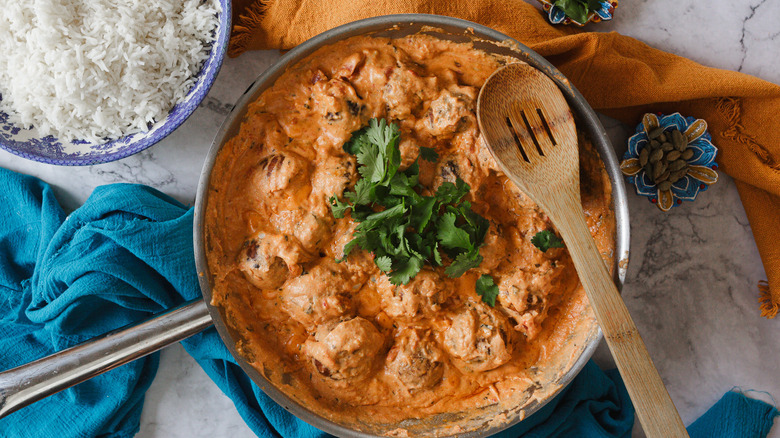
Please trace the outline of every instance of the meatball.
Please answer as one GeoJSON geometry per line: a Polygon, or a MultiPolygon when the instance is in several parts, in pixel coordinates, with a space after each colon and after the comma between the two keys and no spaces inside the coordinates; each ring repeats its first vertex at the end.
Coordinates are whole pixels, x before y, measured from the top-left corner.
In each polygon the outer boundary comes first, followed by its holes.
{"type": "Polygon", "coordinates": [[[541,291],[535,290],[521,289],[516,286],[510,286],[507,292],[500,294],[498,300],[502,304],[504,312],[516,323],[514,329],[524,334],[528,340],[535,338],[542,329],[541,323],[545,319],[548,309],[546,297],[541,291]]]}
{"type": "Polygon", "coordinates": [[[250,283],[261,289],[272,289],[280,287],[290,275],[297,275],[300,271],[300,262],[308,257],[297,243],[290,240],[281,235],[260,232],[246,241],[238,257],[238,266],[250,283]]]}
{"type": "Polygon", "coordinates": [[[442,182],[446,182],[455,183],[458,178],[460,178],[460,167],[457,159],[452,157],[448,157],[440,161],[437,174],[442,182]]]}
{"type": "Polygon", "coordinates": [[[312,190],[310,198],[311,207],[312,211],[322,216],[331,216],[329,200],[332,196],[341,197],[344,191],[353,183],[357,181],[358,176],[356,159],[352,156],[340,157],[332,156],[328,156],[319,160],[318,164],[312,175],[311,182],[312,190]]]}
{"type": "Polygon", "coordinates": [[[453,293],[454,287],[454,281],[448,278],[444,278],[433,270],[423,269],[406,285],[393,285],[385,275],[380,276],[377,282],[377,289],[382,297],[382,303],[385,313],[394,318],[408,320],[412,320],[423,313],[440,311],[441,307],[453,293]]]}
{"type": "Polygon", "coordinates": [[[362,67],[365,63],[366,59],[365,53],[359,52],[361,53],[355,53],[345,58],[340,68],[336,72],[335,76],[345,78],[349,78],[357,74],[362,67]]]}
{"type": "Polygon", "coordinates": [[[502,311],[510,317],[515,323],[514,329],[523,334],[529,340],[537,336],[542,329],[542,322],[546,317],[551,304],[547,293],[554,290],[558,296],[567,296],[570,291],[577,287],[578,276],[569,265],[558,260],[547,259],[543,254],[535,257],[526,257],[527,264],[517,268],[499,281],[499,294],[496,301],[501,305],[502,311]]]}
{"type": "Polygon", "coordinates": [[[501,225],[492,221],[485,236],[483,244],[479,250],[479,254],[484,258],[477,268],[478,272],[489,273],[497,267],[507,256],[506,250],[507,246],[507,241],[502,235],[502,230],[501,225]]]}
{"type": "Polygon", "coordinates": [[[238,140],[242,142],[241,148],[256,148],[259,150],[276,150],[287,142],[288,136],[280,124],[277,116],[268,112],[255,112],[251,111],[247,116],[247,122],[242,125],[242,133],[247,134],[241,137],[234,137],[238,140]]]}
{"type": "Polygon", "coordinates": [[[422,109],[424,101],[430,98],[428,90],[434,89],[437,81],[436,77],[422,77],[416,70],[416,66],[398,61],[398,66],[390,69],[387,81],[382,90],[382,99],[386,104],[388,117],[392,119],[407,119],[420,113],[422,109]]]}
{"type": "Polygon", "coordinates": [[[287,151],[283,152],[273,152],[263,157],[251,171],[249,177],[249,198],[256,198],[259,202],[257,208],[263,210],[264,215],[271,214],[276,211],[296,208],[304,202],[311,192],[311,186],[309,182],[310,162],[296,153],[287,151]]]}
{"type": "Polygon", "coordinates": [[[432,388],[441,381],[444,371],[443,354],[436,344],[432,342],[428,333],[422,333],[416,329],[407,327],[399,331],[395,339],[395,343],[388,353],[387,360],[387,369],[397,377],[409,391],[432,388]]]}
{"type": "Polygon", "coordinates": [[[313,340],[309,339],[304,343],[302,351],[309,357],[314,368],[322,375],[330,379],[338,381],[346,380],[353,381],[360,380],[369,376],[373,370],[378,357],[384,348],[385,339],[372,323],[360,317],[356,317],[333,324],[321,326],[316,332],[313,340]]]}
{"type": "Polygon", "coordinates": [[[470,91],[457,89],[452,92],[448,90],[442,90],[438,97],[431,102],[425,114],[425,117],[420,120],[420,128],[435,137],[449,136],[463,130],[467,127],[475,124],[475,120],[474,111],[475,111],[474,94],[470,87],[461,87],[470,91]]]}
{"type": "Polygon", "coordinates": [[[360,284],[349,280],[342,267],[327,259],[323,259],[321,263],[312,267],[310,271],[291,279],[285,283],[278,297],[281,302],[282,309],[309,330],[313,331],[318,325],[353,313],[353,304],[351,298],[351,294],[360,288],[360,284]]]}
{"type": "Polygon", "coordinates": [[[368,115],[363,101],[357,94],[351,83],[340,77],[327,80],[323,77],[314,84],[311,91],[312,108],[321,118],[319,123],[322,146],[326,146],[326,153],[332,151],[334,145],[340,146],[349,139],[352,132],[360,128],[368,115]]]}
{"type": "Polygon", "coordinates": [[[295,224],[293,232],[294,237],[300,242],[303,247],[309,251],[319,251],[325,245],[331,234],[331,224],[323,217],[310,213],[302,216],[300,221],[295,224]]]}
{"type": "Polygon", "coordinates": [[[405,170],[411,166],[419,157],[420,149],[419,145],[412,139],[408,138],[405,138],[400,141],[399,148],[401,159],[400,169],[405,170]]]}
{"type": "Polygon", "coordinates": [[[282,191],[290,187],[294,187],[299,186],[301,181],[306,181],[308,174],[308,167],[305,160],[296,154],[291,152],[277,152],[266,156],[259,162],[256,171],[256,182],[258,186],[264,193],[271,194],[282,191]]]}
{"type": "Polygon", "coordinates": [[[497,311],[480,302],[466,302],[463,308],[452,319],[451,326],[444,332],[445,342],[445,347],[453,357],[460,361],[455,361],[456,366],[467,372],[480,372],[494,369],[509,361],[512,356],[512,345],[509,338],[510,327],[505,317],[497,311]]]}
{"type": "Polygon", "coordinates": [[[496,162],[490,152],[482,134],[483,133],[478,133],[475,142],[477,152],[476,159],[482,169],[487,173],[491,170],[495,172],[502,172],[500,166],[496,162]]]}
{"type": "Polygon", "coordinates": [[[476,190],[480,179],[475,164],[468,156],[451,154],[441,157],[435,168],[433,178],[432,186],[435,190],[444,182],[456,183],[458,178],[469,184],[472,190],[476,190]]]}
{"type": "Polygon", "coordinates": [[[309,212],[302,208],[292,210],[283,210],[271,216],[270,221],[278,233],[295,238],[304,250],[310,253],[317,253],[324,247],[331,235],[331,224],[328,218],[309,212]]]}

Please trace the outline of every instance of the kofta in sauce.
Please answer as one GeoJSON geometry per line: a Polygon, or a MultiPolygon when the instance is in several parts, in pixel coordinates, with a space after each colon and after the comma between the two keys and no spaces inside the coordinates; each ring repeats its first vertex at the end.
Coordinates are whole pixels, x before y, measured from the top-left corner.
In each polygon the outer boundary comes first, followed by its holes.
{"type": "MultiPolygon", "coordinates": [[[[552,357],[569,347],[574,357],[580,350],[568,345],[583,319],[590,320],[585,329],[596,326],[566,248],[541,251],[530,242],[537,232],[554,229],[544,212],[503,175],[486,149],[476,122],[475,105],[480,87],[497,67],[512,60],[477,51],[471,44],[448,42],[423,33],[398,39],[358,36],[321,48],[290,68],[250,106],[238,134],[222,147],[212,171],[205,229],[214,305],[223,308],[228,322],[239,335],[238,351],[281,390],[320,415],[343,424],[357,422],[392,424],[402,420],[493,405],[540,386],[538,375],[552,357]],[[460,178],[471,187],[466,199],[491,225],[479,250],[483,263],[458,278],[449,278],[442,267],[425,266],[408,284],[395,285],[374,265],[372,254],[358,249],[339,262],[357,224],[348,217],[335,219],[328,200],[351,189],[359,178],[357,158],[344,151],[343,144],[372,118],[384,118],[400,126],[402,170],[417,160],[421,146],[434,149],[440,158],[435,163],[419,160],[419,184],[427,191],[460,178]],[[500,289],[494,308],[488,305],[475,293],[475,283],[481,274],[490,274],[500,289]]],[[[587,221],[608,266],[612,266],[614,227],[609,181],[595,150],[584,136],[580,134],[582,198],[587,221]]]]}

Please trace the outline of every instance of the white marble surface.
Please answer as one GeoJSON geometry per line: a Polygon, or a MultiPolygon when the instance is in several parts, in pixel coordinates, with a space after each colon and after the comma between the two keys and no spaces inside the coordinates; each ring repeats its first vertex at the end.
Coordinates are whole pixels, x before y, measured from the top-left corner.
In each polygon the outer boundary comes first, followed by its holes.
{"type": "MultiPolygon", "coordinates": [[[[690,423],[732,387],[763,390],[780,399],[780,336],[780,318],[770,321],[759,317],[756,283],[765,277],[749,226],[732,180],[722,175],[719,182],[692,204],[687,203],[664,215],[644,199],[629,193],[630,212],[632,219],[631,260],[623,295],[686,425],[690,423]]],[[[666,0],[622,0],[614,21],[589,27],[596,32],[614,30],[710,66],[743,71],[780,85],[780,0],[713,0],[705,2],[666,0]]],[[[188,204],[192,204],[203,160],[212,139],[230,107],[251,81],[280,55],[275,52],[253,52],[236,59],[228,59],[204,105],[175,133],[149,150],[117,162],[90,167],[64,168],[29,162],[0,150],[0,166],[40,177],[54,185],[59,199],[70,210],[84,201],[96,185],[118,182],[144,183],[155,187],[188,204]]],[[[147,395],[139,437],[252,437],[232,405],[179,345],[164,350],[159,374],[147,395]]],[[[620,156],[630,129],[604,118],[604,121],[620,156]]],[[[603,344],[595,358],[606,367],[612,362],[603,344]]],[[[770,437],[780,438],[780,427],[774,427],[770,437]]]]}

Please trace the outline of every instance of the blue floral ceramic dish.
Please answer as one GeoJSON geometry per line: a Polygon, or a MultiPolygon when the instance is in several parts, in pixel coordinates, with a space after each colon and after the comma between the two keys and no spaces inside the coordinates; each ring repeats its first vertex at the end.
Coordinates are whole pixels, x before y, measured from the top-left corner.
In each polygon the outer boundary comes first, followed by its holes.
{"type": "Polygon", "coordinates": [[[601,0],[601,8],[588,14],[588,20],[584,23],[578,22],[567,16],[563,10],[553,4],[555,0],[538,0],[542,5],[543,9],[547,12],[549,21],[553,24],[573,24],[581,27],[590,22],[610,21],[613,17],[614,11],[618,4],[618,0],[601,0]]]}
{"type": "Polygon", "coordinates": [[[64,142],[52,136],[41,137],[35,128],[27,129],[8,123],[9,115],[0,111],[0,147],[14,154],[29,159],[50,164],[63,165],[88,165],[114,161],[142,151],[163,139],[183,123],[194,111],[205,97],[214,81],[221,67],[227,48],[231,24],[231,7],[230,0],[218,0],[222,10],[219,17],[215,40],[194,84],[183,101],[174,106],[166,117],[153,125],[148,131],[137,133],[107,142],[98,144],[79,140],[64,142]]]}
{"type": "Polygon", "coordinates": [[[707,123],[703,120],[690,117],[684,117],[678,113],[665,116],[661,116],[654,114],[645,114],[642,122],[636,127],[636,132],[628,141],[628,149],[621,164],[621,170],[627,178],[628,182],[634,184],[637,194],[647,197],[663,211],[667,211],[685,201],[693,201],[700,191],[706,191],[708,186],[716,182],[718,178],[716,162],[717,148],[712,144],[710,135],[707,131],[707,123]],[[669,190],[662,191],[640,164],[639,158],[641,150],[649,145],[649,133],[658,127],[662,127],[664,132],[669,132],[676,129],[682,132],[688,142],[688,146],[694,153],[687,161],[688,169],[684,177],[672,184],[669,190]]]}

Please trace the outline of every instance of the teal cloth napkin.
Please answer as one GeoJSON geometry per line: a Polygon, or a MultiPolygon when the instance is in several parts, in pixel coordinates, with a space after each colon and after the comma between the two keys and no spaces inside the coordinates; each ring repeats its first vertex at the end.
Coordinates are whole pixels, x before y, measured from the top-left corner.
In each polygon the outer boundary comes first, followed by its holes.
{"type": "MultiPolygon", "coordinates": [[[[154,189],[141,185],[118,184],[98,187],[84,205],[66,217],[48,185],[37,179],[0,168],[0,367],[2,371],[49,354],[200,296],[193,256],[192,239],[192,210],[154,189]]],[[[144,394],[158,369],[159,355],[155,354],[116,369],[18,411],[0,420],[0,437],[131,437],[138,431],[144,394]]],[[[629,437],[633,425],[634,411],[620,378],[614,370],[603,373],[592,361],[564,391],[543,409],[500,436],[505,437],[629,437]]],[[[250,428],[260,437],[320,437],[324,433],[297,419],[271,400],[241,371],[213,328],[182,341],[185,348],[232,401],[250,428]]],[[[691,426],[692,437],[765,437],[778,410],[768,405],[731,392],[691,426]]]]}

